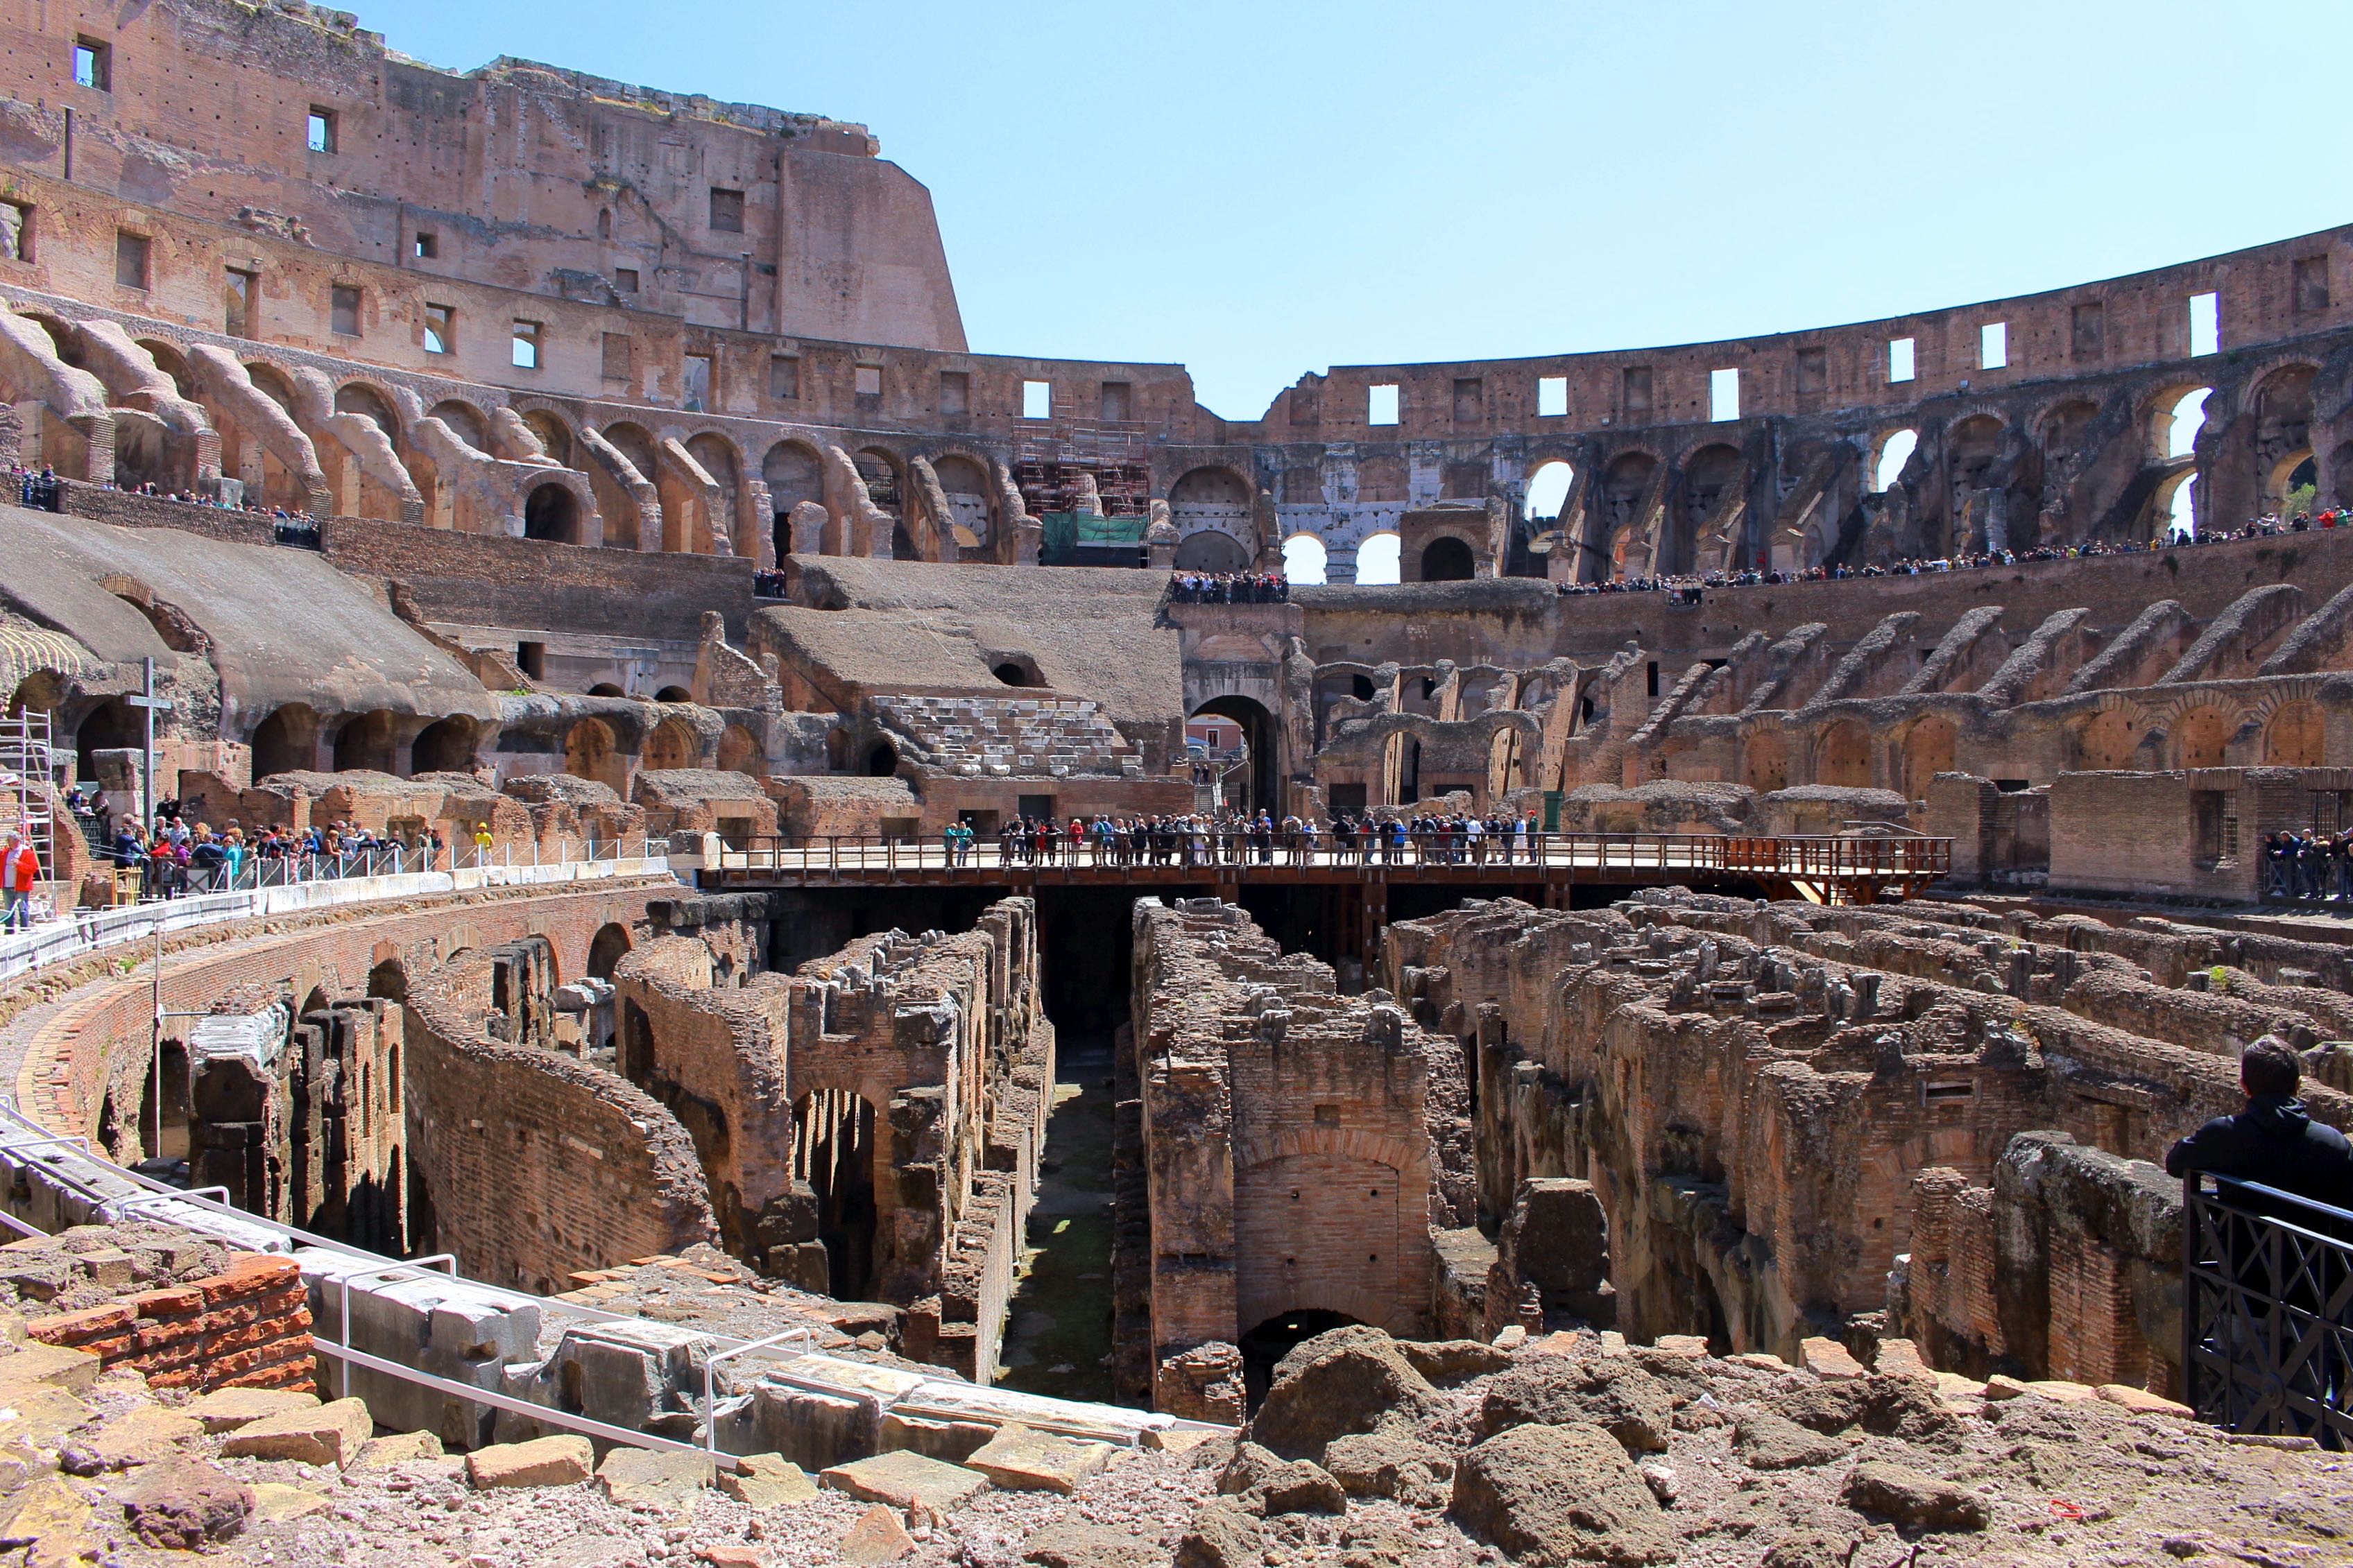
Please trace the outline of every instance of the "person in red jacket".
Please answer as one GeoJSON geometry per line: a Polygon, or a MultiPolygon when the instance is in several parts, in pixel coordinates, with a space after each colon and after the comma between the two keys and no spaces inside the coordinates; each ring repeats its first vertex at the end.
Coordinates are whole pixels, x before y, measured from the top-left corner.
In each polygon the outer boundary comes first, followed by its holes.
{"type": "Polygon", "coordinates": [[[32,891],[42,876],[37,856],[17,829],[11,828],[0,840],[0,931],[30,928],[31,921],[29,903],[32,891]]]}

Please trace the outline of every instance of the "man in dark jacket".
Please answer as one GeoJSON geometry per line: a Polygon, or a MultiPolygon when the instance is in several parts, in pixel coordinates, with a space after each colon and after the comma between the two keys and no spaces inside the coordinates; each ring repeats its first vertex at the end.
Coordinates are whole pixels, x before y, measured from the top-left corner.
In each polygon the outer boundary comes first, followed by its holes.
{"type": "Polygon", "coordinates": [[[2295,1097],[2302,1063],[2294,1048],[2274,1036],[2265,1035],[2247,1047],[2242,1056],[2242,1086],[2249,1100],[2245,1110],[2213,1120],[2172,1147],[2165,1162],[2168,1173],[2179,1178],[2196,1171],[2274,1188],[2340,1208],[2353,1208],[2353,1144],[2337,1130],[2313,1121],[2295,1097]]]}

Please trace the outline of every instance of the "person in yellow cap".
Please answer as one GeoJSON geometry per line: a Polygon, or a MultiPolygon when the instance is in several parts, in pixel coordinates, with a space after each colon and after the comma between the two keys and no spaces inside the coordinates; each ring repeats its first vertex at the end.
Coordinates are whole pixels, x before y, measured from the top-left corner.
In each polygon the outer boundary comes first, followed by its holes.
{"type": "Polygon", "coordinates": [[[478,864],[486,864],[494,841],[491,832],[485,822],[478,824],[474,836],[478,864]]]}

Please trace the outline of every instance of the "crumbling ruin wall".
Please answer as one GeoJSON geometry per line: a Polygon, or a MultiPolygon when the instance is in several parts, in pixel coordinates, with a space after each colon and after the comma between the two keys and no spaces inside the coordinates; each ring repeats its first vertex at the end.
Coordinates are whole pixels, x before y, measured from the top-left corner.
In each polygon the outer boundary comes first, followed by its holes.
{"type": "Polygon", "coordinates": [[[1239,1342],[1278,1318],[1324,1311],[1415,1337],[1430,1331],[1439,1272],[1431,1231],[1467,1224],[1473,1200],[1468,1086],[1458,1050],[1418,1027],[1383,994],[1341,997],[1329,965],[1282,952],[1238,909],[1208,900],[1135,905],[1134,1005],[1151,1245],[1150,1323],[1156,1405],[1181,1414],[1230,1417],[1241,1408],[1239,1342]]]}
{"type": "MultiPolygon", "coordinates": [[[[2042,1304],[1979,1300],[1992,1287],[1927,1285],[1923,1307],[1961,1365],[2013,1364],[2039,1376],[2108,1373],[2098,1380],[2164,1384],[2166,1308],[2151,1294],[2172,1241],[2135,1193],[2165,1145],[2237,1104],[2235,1047],[2253,1026],[2316,1029],[2335,1009],[2293,1005],[2303,986],[2261,986],[2262,1003],[2160,986],[2107,944],[2151,956],[2161,970],[2207,978],[2168,946],[2209,952],[2180,927],[2093,934],[2086,922],[2000,921],[1967,906],[1846,910],[1655,891],[1600,912],[1546,911],[1502,900],[1390,927],[1385,974],[1419,1020],[1467,1041],[1478,1058],[1480,1226],[1491,1238],[1506,1233],[1535,1180],[1588,1180],[1602,1208],[1615,1321],[1632,1337],[1695,1332],[1732,1346],[1792,1355],[1803,1338],[1877,1333],[1891,1276],[1926,1244],[1938,1258],[2001,1255],[2051,1274],[2042,1304]],[[2126,1197],[2075,1201],[2073,1190],[2126,1197]]],[[[1486,1321],[1520,1321],[1530,1279],[1504,1268],[1486,1284],[1486,1321]]],[[[2316,1117],[2353,1124],[2353,1100],[2324,1082],[2306,1085],[2316,1117]]]]}
{"type": "Polygon", "coordinates": [[[787,990],[781,976],[736,974],[733,984],[722,978],[709,941],[661,936],[631,952],[615,967],[617,1069],[622,1077],[668,1107],[693,1138],[724,1247],[758,1266],[765,1254],[759,1233],[764,1215],[791,1196],[792,1105],[786,1092],[787,990]]]}
{"type": "Polygon", "coordinates": [[[471,951],[409,983],[406,1002],[409,1070],[407,1112],[411,1156],[431,1195],[432,1211],[419,1241],[455,1254],[470,1278],[549,1294],[572,1273],[712,1240],[717,1229],[691,1138],[665,1107],[618,1078],[546,1047],[553,1022],[543,941],[529,938],[494,949],[471,951]]]}
{"type": "Polygon", "coordinates": [[[1021,897],[993,903],[968,933],[879,933],[803,966],[781,986],[787,1023],[792,1200],[763,1238],[773,1250],[822,1244],[823,1260],[798,1252],[781,1272],[823,1264],[832,1294],[902,1305],[904,1352],[985,1382],[992,1378],[1035,1183],[1053,1077],[1054,1036],[1039,991],[1035,903],[1021,897]]]}

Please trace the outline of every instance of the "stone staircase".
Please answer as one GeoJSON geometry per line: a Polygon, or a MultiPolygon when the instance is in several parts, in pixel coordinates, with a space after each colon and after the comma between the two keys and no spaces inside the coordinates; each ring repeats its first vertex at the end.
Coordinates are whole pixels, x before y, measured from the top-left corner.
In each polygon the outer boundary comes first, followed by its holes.
{"type": "Polygon", "coordinates": [[[914,762],[968,777],[1066,776],[1141,777],[1144,764],[1140,752],[1118,732],[1093,700],[1040,695],[1018,697],[890,696],[871,699],[877,717],[914,762]]]}

